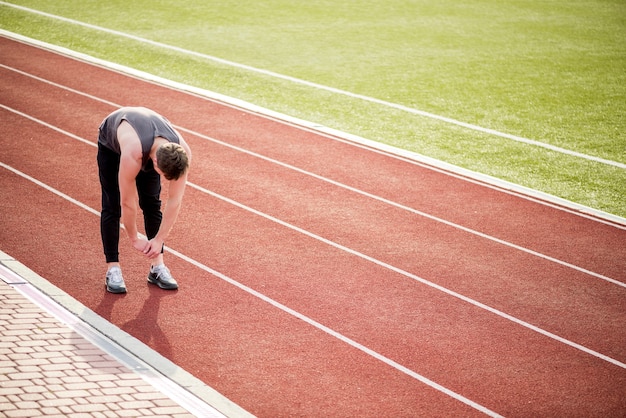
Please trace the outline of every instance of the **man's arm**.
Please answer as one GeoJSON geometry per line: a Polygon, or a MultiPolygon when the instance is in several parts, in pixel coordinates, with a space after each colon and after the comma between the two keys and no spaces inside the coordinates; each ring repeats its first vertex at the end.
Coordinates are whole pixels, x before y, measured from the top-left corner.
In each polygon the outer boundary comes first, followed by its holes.
{"type": "Polygon", "coordinates": [[[162,247],[172,228],[175,222],[181,207],[187,176],[183,175],[179,179],[169,182],[168,196],[163,213],[163,218],[158,233],[153,239],[149,241],[149,247],[144,251],[149,258],[154,258],[160,254],[162,247]]]}
{"type": "MultiPolygon", "coordinates": [[[[176,220],[180,210],[188,176],[189,168],[181,177],[176,180],[169,181],[168,196],[163,213],[161,225],[157,234],[153,239],[149,241],[150,245],[146,253],[149,258],[155,258],[160,252],[164,242],[167,238],[176,220]]],[[[191,162],[191,152],[189,147],[179,134],[180,140],[180,144],[186,151],[188,158],[190,164],[191,162]]]]}
{"type": "Polygon", "coordinates": [[[137,250],[144,251],[148,241],[139,239],[136,221],[137,217],[137,192],[135,180],[141,168],[141,145],[136,133],[127,122],[122,122],[118,128],[118,141],[120,145],[121,153],[118,177],[119,183],[122,214],[121,220],[124,225],[127,234],[133,245],[137,250]]]}

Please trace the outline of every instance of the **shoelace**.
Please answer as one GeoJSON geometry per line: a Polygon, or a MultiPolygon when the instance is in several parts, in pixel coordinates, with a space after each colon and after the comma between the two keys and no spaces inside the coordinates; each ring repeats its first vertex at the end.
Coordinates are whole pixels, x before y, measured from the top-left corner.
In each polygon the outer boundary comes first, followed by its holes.
{"type": "Polygon", "coordinates": [[[160,278],[162,274],[169,274],[169,269],[165,266],[159,266],[153,269],[153,273],[157,275],[155,276],[158,278],[160,278]]]}
{"type": "Polygon", "coordinates": [[[121,272],[119,269],[111,269],[112,270],[109,270],[108,278],[109,276],[109,281],[115,283],[121,283],[123,280],[121,272]]]}

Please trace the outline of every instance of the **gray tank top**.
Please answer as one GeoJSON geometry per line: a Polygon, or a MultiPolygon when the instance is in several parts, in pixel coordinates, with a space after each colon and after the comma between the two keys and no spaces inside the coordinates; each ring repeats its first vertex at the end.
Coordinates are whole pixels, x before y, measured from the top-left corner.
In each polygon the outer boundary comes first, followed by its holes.
{"type": "Polygon", "coordinates": [[[99,133],[98,142],[104,146],[119,154],[121,153],[119,143],[117,137],[117,129],[122,121],[126,121],[131,125],[138,135],[142,146],[142,170],[153,168],[149,157],[149,153],[154,141],[154,137],[162,137],[168,140],[169,142],[180,143],[180,139],[169,122],[166,118],[149,109],[142,107],[124,107],[115,111],[105,118],[99,128],[99,133]]]}

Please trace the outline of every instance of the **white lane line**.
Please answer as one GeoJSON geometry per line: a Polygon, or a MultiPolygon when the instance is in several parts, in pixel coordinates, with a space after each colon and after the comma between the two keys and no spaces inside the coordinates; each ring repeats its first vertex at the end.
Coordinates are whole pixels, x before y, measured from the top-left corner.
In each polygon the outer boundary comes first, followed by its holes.
{"type": "Polygon", "coordinates": [[[607,356],[578,344],[510,315],[468,297],[406,271],[367,255],[327,239],[245,205],[189,182],[189,186],[230,204],[252,213],[331,246],[411,279],[440,291],[448,295],[463,301],[501,317],[550,338],[606,361],[618,366],[626,369],[626,364],[607,356]]]}
{"type": "MultiPolygon", "coordinates": [[[[502,417],[499,414],[437,383],[414,371],[375,351],[312,319],[306,316],[231,278],[169,247],[164,247],[167,251],[196,267],[201,269],[219,278],[253,296],[275,307],[288,314],[293,316],[364,353],[413,378],[428,386],[449,396],[491,417],[502,417]]],[[[93,214],[100,216],[99,212],[80,202],[70,197],[66,194],[0,161],[1,167],[19,176],[68,201],[93,214]]]]}
{"type": "MultiPolygon", "coordinates": [[[[574,348],[601,359],[626,369],[626,364],[545,330],[499,310],[456,292],[389,264],[320,236],[238,202],[190,182],[186,182],[189,186],[201,192],[271,221],[292,230],[348,253],[392,271],[475,306],[536,332],[574,348]]],[[[93,210],[63,193],[62,197],[66,198],[91,211],[93,210]]],[[[85,140],[82,142],[94,147],[98,145],[85,140]]],[[[5,164],[0,162],[2,166],[12,171],[15,170],[5,164]]],[[[32,179],[35,183],[47,188],[45,184],[32,179]]],[[[56,128],[57,132],[64,133],[62,129],[56,128]]],[[[0,107],[10,110],[11,109],[1,104],[0,107]]],[[[37,119],[28,117],[29,120],[37,121],[37,119]]],[[[16,174],[21,173],[16,170],[16,174]]]]}
{"type": "Polygon", "coordinates": [[[188,129],[177,126],[177,129],[224,146],[272,163],[344,189],[417,215],[446,225],[465,232],[529,254],[600,279],[622,287],[626,288],[626,283],[617,280],[595,272],[538,252],[461,225],[398,203],[322,176],[291,165],[221,141],[216,139],[188,129]]]}
{"type": "MultiPolygon", "coordinates": [[[[364,191],[288,164],[222,141],[178,125],[173,125],[179,130],[257,158],[303,174],[344,189],[426,218],[491,241],[563,266],[597,278],[622,287],[626,288],[626,283],[620,281],[590,270],[575,265],[544,254],[495,237],[452,222],[364,191]]],[[[0,107],[63,134],[95,147],[96,144],[55,126],[10,107],[0,104],[0,107]]],[[[120,105],[34,76],[30,76],[37,80],[91,99],[116,107],[120,105]]],[[[30,75],[19,70],[14,71],[28,76],[30,75]]],[[[0,67],[11,69],[1,63],[0,67]]]]}
{"type": "Polygon", "coordinates": [[[384,106],[468,129],[530,145],[544,148],[551,151],[619,168],[626,169],[626,164],[574,151],[539,141],[501,132],[490,128],[486,128],[447,117],[416,109],[395,103],[323,85],[316,83],[239,63],[151,40],[123,32],[94,25],[68,18],[5,2],[0,0],[0,4],[38,15],[76,25],[122,37],[142,43],[211,61],[221,64],[298,84],[384,106]]]}
{"type": "MultiPolygon", "coordinates": [[[[4,31],[0,29],[0,34],[40,48],[51,49],[57,53],[133,77],[144,81],[166,86],[174,90],[198,96],[208,101],[249,113],[334,140],[434,171],[471,183],[495,190],[581,217],[626,230],[626,218],[604,212],[553,196],[542,192],[465,169],[408,151],[345,133],[280,114],[231,98],[164,79],[68,50],[4,31]]],[[[0,64],[1,67],[39,81],[115,107],[120,107],[121,105],[25,72],[15,68],[0,64]]],[[[237,149],[237,147],[206,136],[210,140],[237,149]]],[[[176,126],[182,130],[186,129],[176,126]]]]}
{"type": "Polygon", "coordinates": [[[246,112],[315,133],[330,139],[363,148],[436,171],[506,193],[596,221],[605,223],[626,230],[626,218],[583,205],[549,194],[464,168],[413,152],[364,138],[263,108],[241,100],[170,80],[61,47],[0,29],[0,35],[17,41],[62,55],[148,82],[198,96],[210,101],[246,112]]]}

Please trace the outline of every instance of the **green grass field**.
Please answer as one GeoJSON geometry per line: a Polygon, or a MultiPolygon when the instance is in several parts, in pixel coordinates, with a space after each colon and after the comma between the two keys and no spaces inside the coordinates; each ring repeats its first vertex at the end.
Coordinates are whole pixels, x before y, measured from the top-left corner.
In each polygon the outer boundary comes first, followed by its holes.
{"type": "Polygon", "coordinates": [[[178,81],[247,101],[283,113],[445,161],[626,218],[626,1],[498,1],[494,0],[442,1],[264,1],[217,2],[194,0],[183,2],[172,1],[12,0],[15,4],[52,14],[339,90],[330,90],[153,45],[16,8],[0,1],[0,28],[178,81]],[[422,111],[617,163],[613,166],[426,117],[412,110],[422,111]]]}

